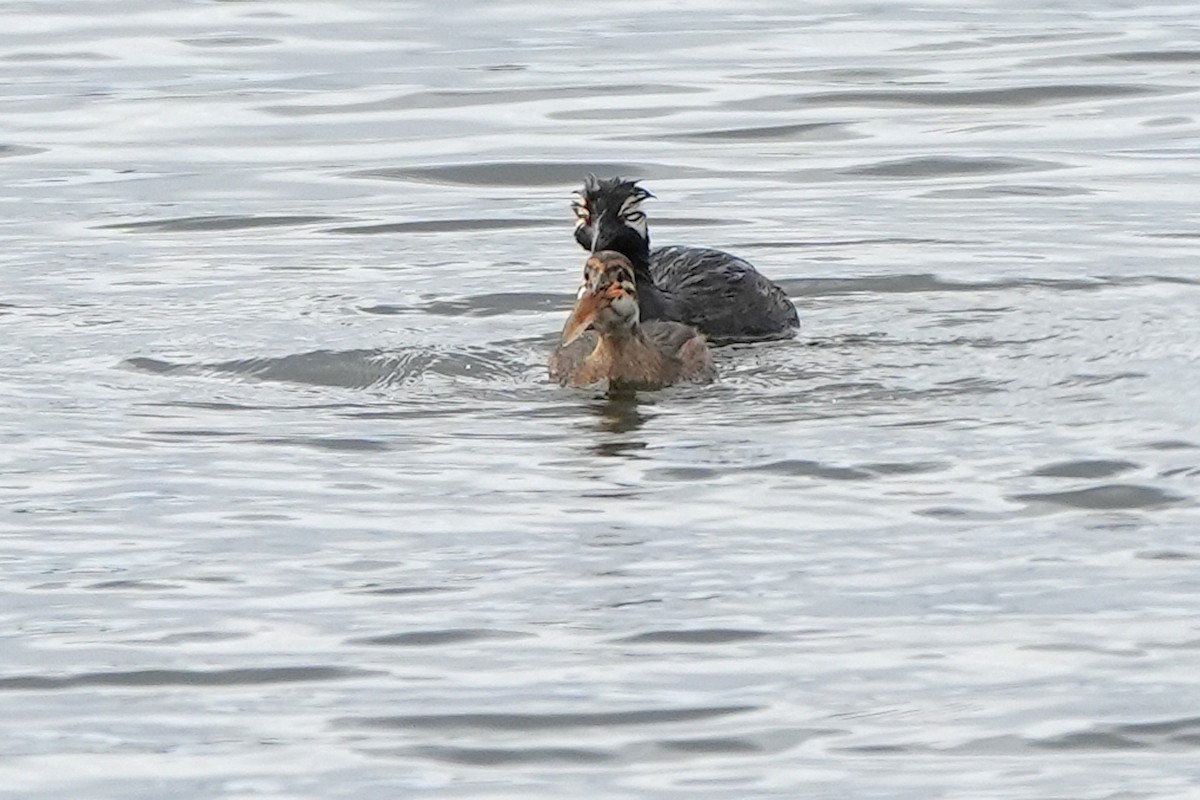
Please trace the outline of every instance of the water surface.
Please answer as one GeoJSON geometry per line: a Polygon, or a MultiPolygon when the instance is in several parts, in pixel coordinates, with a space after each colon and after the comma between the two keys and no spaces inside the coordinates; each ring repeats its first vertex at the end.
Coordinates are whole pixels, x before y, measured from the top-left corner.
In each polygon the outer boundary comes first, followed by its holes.
{"type": "Polygon", "coordinates": [[[858,3],[642,3],[126,2],[118,14],[102,3],[10,2],[0,40],[0,270],[0,699],[0,794],[17,798],[248,798],[543,797],[714,798],[1189,797],[1200,777],[1200,592],[1200,426],[1199,129],[1200,11],[1194,4],[926,5],[858,3]],[[543,362],[570,302],[582,257],[571,239],[570,195],[588,171],[645,179],[655,242],[715,245],[748,258],[790,291],[805,325],[795,341],[719,348],[720,383],[619,399],[549,385],[543,362]]]}

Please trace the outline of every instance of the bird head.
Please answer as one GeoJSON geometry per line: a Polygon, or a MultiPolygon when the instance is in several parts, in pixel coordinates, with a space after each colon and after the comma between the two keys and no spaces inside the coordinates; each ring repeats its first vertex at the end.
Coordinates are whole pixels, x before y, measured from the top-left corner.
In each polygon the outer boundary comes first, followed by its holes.
{"type": "Polygon", "coordinates": [[[571,205],[576,217],[575,239],[584,249],[594,253],[606,250],[619,252],[635,263],[649,261],[649,236],[645,213],[641,207],[644,200],[654,197],[651,193],[637,185],[637,181],[627,181],[617,177],[601,180],[590,174],[571,205]]]}
{"type": "Polygon", "coordinates": [[[569,344],[593,328],[603,335],[630,331],[638,324],[639,314],[633,265],[625,255],[612,251],[601,251],[588,258],[585,264],[584,282],[578,293],[576,303],[563,331],[562,340],[564,345],[569,344]]]}

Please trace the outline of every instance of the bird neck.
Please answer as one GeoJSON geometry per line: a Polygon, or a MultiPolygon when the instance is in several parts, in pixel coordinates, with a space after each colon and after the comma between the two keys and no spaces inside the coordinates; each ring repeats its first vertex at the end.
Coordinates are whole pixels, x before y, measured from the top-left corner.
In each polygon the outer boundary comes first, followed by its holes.
{"type": "Polygon", "coordinates": [[[636,323],[631,326],[600,331],[595,348],[588,359],[603,376],[616,385],[641,386],[650,386],[659,384],[668,370],[665,355],[646,338],[636,323]]]}
{"type": "Polygon", "coordinates": [[[660,319],[673,320],[679,319],[678,304],[674,294],[658,286],[651,275],[649,249],[647,245],[637,253],[625,253],[633,265],[638,298],[639,313],[642,320],[660,319]]]}
{"type": "Polygon", "coordinates": [[[614,324],[598,329],[599,337],[599,344],[607,343],[612,346],[607,349],[616,351],[645,341],[637,321],[633,321],[629,324],[614,324]]]}

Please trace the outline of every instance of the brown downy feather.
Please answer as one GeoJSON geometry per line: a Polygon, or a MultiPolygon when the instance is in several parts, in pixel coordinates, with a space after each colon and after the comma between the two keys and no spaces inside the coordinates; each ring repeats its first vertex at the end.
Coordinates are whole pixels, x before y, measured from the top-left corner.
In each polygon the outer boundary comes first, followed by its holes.
{"type": "Polygon", "coordinates": [[[633,268],[627,258],[615,252],[605,251],[591,256],[585,267],[585,283],[563,331],[562,343],[550,359],[550,376],[563,385],[584,386],[605,382],[612,388],[655,389],[681,381],[709,382],[717,376],[704,338],[692,327],[675,322],[655,321],[640,324],[633,268]]]}

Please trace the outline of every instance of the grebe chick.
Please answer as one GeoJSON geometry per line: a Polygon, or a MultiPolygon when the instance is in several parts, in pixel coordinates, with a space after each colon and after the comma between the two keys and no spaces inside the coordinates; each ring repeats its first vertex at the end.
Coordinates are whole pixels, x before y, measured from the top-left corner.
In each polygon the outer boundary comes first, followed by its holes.
{"type": "Polygon", "coordinates": [[[564,385],[585,386],[607,381],[610,389],[658,389],[680,381],[710,382],[717,376],[704,337],[692,327],[675,322],[659,320],[641,321],[634,267],[626,256],[612,251],[601,251],[586,261],[584,283],[562,335],[562,345],[550,359],[550,376],[564,385]],[[595,346],[591,349],[570,346],[590,331],[595,331],[595,346]]]}
{"type": "Polygon", "coordinates": [[[641,203],[654,196],[635,182],[616,178],[601,180],[589,175],[572,206],[576,216],[575,239],[587,251],[615,250],[628,258],[634,267],[641,318],[673,320],[693,326],[716,343],[791,338],[800,324],[797,311],[785,292],[746,261],[723,251],[707,248],[675,246],[651,250],[646,215],[641,203]]]}

